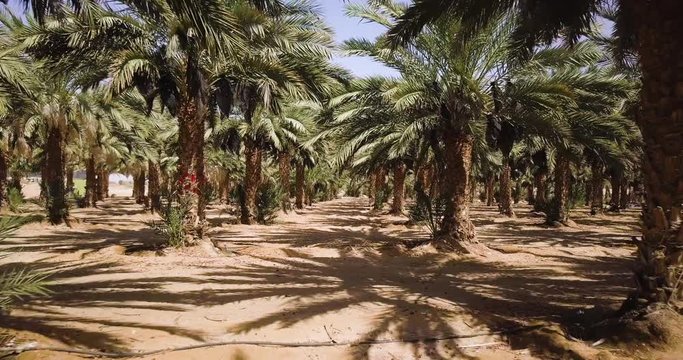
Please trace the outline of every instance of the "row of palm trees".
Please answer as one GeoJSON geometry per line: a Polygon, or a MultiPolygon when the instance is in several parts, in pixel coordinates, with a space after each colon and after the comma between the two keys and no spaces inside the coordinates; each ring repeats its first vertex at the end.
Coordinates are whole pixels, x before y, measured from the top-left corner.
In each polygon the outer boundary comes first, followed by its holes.
{"type": "Polygon", "coordinates": [[[389,169],[393,172],[393,213],[403,211],[406,179],[412,172],[415,190],[443,200],[444,208],[438,241],[457,248],[477,239],[468,209],[477,178],[484,183],[488,199],[493,195],[492,177],[498,173],[500,213],[512,217],[512,183],[526,170],[536,208],[545,211],[549,223],[568,223],[570,194],[581,174],[590,174],[591,201],[601,210],[602,177],[607,170],[615,179],[612,189],[625,189],[622,178],[638,173],[641,141],[645,151],[645,225],[636,298],[658,301],[677,299],[681,240],[681,152],[680,80],[675,69],[683,45],[680,27],[675,26],[681,5],[675,0],[659,0],[661,6],[652,7],[635,0],[559,2],[420,0],[407,7],[391,0],[369,1],[368,6],[349,5],[348,14],[386,27],[387,33],[374,40],[354,39],[342,45],[348,53],[370,56],[401,73],[399,78],[354,79],[329,62],[333,48],[331,33],[309,2],[247,1],[122,0],[113,5],[92,1],[29,1],[36,20],[5,19],[0,84],[0,109],[22,109],[0,113],[9,126],[3,143],[16,145],[30,132],[22,119],[40,119],[44,127],[37,141],[43,150],[47,204],[53,223],[66,219],[64,172],[69,162],[60,146],[69,138],[68,127],[91,117],[99,121],[94,142],[86,147],[94,163],[103,164],[100,148],[117,149],[129,168],[151,173],[150,183],[174,183],[179,195],[190,199],[191,210],[185,220],[188,231],[203,238],[206,183],[214,181],[223,192],[231,186],[229,166],[244,167],[241,221],[254,222],[257,196],[267,158],[277,165],[281,185],[288,189],[291,167],[295,166],[296,207],[305,203],[305,168],[317,165],[314,171],[331,178],[336,170],[350,168],[372,181],[371,192],[375,197],[389,169]],[[596,16],[616,21],[614,37],[603,36],[590,28],[596,16]],[[104,133],[113,133],[111,147],[100,144],[104,133]],[[77,105],[83,97],[93,98],[97,106],[77,105]],[[230,154],[242,153],[245,160],[236,166],[230,154]],[[641,101],[635,100],[640,86],[637,64],[642,74],[641,101]],[[36,74],[49,81],[36,84],[36,74]],[[126,129],[120,119],[133,119],[126,129]]]}
{"type": "Polygon", "coordinates": [[[643,238],[638,239],[639,263],[636,273],[637,290],[630,298],[632,304],[640,302],[678,304],[683,298],[679,280],[683,269],[680,247],[683,240],[683,227],[680,222],[683,199],[683,167],[681,161],[683,146],[680,140],[683,135],[683,93],[681,89],[680,60],[683,56],[683,28],[677,26],[683,13],[683,4],[676,0],[661,0],[649,2],[635,0],[531,1],[484,0],[475,2],[463,0],[418,0],[407,9],[389,35],[393,45],[398,46],[418,37],[424,27],[454,19],[466,23],[465,31],[472,33],[496,23],[498,15],[509,14],[518,17],[513,39],[518,46],[522,58],[538,44],[549,44],[561,33],[573,43],[589,32],[596,15],[603,14],[615,21],[612,45],[615,57],[622,65],[637,66],[642,74],[642,88],[639,94],[640,98],[632,113],[642,134],[645,154],[643,163],[644,171],[645,205],[643,209],[643,238]]]}
{"type": "MultiPolygon", "coordinates": [[[[15,17],[8,17],[4,23],[8,45],[52,80],[59,74],[65,97],[92,98],[97,102],[97,110],[90,104],[76,110],[63,106],[45,133],[46,195],[51,221],[58,223],[67,219],[64,183],[65,164],[63,147],[69,123],[79,124],[91,117],[108,124],[98,123],[85,161],[89,179],[94,177],[94,169],[102,166],[98,148],[107,131],[128,132],[115,138],[128,146],[125,156],[118,156],[138,179],[146,171],[150,173],[151,209],[159,210],[158,182],[169,182],[169,167],[175,163],[173,181],[184,185],[178,187],[179,196],[188,197],[191,208],[186,219],[188,230],[200,238],[204,227],[206,139],[220,151],[242,150],[245,155],[244,199],[241,217],[244,223],[254,222],[257,192],[261,181],[264,152],[271,150],[285,173],[291,160],[299,164],[297,174],[303,175],[302,166],[313,164],[316,148],[299,146],[297,139],[308,131],[301,121],[288,114],[304,111],[306,102],[317,103],[347,78],[347,74],[329,62],[333,44],[331,32],[322,21],[314,6],[305,2],[286,5],[264,1],[211,1],[200,4],[180,2],[122,2],[114,8],[91,1],[80,1],[72,7],[54,4],[45,9],[50,16],[24,22],[15,17]],[[121,107],[136,113],[123,115],[113,112],[121,107]],[[177,145],[167,146],[174,141],[173,130],[177,130],[177,145]],[[229,146],[232,138],[238,140],[237,148],[229,146]],[[128,124],[115,123],[124,117],[128,124]],[[177,118],[177,127],[168,119],[177,118]]],[[[92,204],[92,186],[86,186],[86,203],[92,204]]],[[[298,191],[296,205],[303,206],[303,191],[298,191]]],[[[29,101],[43,105],[40,99],[29,96],[29,101]]]]}

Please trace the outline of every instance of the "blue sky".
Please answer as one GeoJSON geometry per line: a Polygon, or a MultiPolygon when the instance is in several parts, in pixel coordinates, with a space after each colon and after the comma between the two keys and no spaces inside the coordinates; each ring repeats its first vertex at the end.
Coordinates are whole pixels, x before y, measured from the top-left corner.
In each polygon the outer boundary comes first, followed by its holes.
{"type": "MultiPolygon", "coordinates": [[[[341,0],[317,0],[320,5],[326,22],[334,29],[336,41],[339,43],[351,38],[362,38],[373,39],[384,32],[385,29],[379,25],[359,22],[360,19],[350,18],[345,15],[345,7],[347,3],[365,3],[365,1],[357,0],[345,2],[341,0]]],[[[334,58],[334,62],[348,69],[354,74],[358,76],[381,75],[394,76],[398,73],[366,57],[345,57],[339,56],[334,58]]]]}
{"type": "MultiPolygon", "coordinates": [[[[384,28],[375,24],[362,23],[357,19],[348,18],[345,14],[345,6],[349,3],[365,3],[365,0],[353,0],[349,1],[337,0],[315,0],[320,6],[324,17],[327,23],[334,29],[336,41],[340,43],[345,40],[356,37],[372,39],[384,32],[384,28]]],[[[334,62],[350,70],[354,75],[361,76],[379,75],[396,76],[397,72],[382,65],[366,57],[355,57],[335,56],[334,62]]],[[[21,6],[18,0],[9,0],[9,8],[16,13],[23,11],[23,6],[21,6]]]]}

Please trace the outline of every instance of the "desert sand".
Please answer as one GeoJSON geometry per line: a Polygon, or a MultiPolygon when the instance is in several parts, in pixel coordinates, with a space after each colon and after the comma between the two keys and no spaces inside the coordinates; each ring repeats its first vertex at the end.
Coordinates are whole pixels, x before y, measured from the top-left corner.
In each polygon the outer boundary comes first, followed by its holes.
{"type": "MultiPolygon", "coordinates": [[[[629,244],[629,237],[637,234],[637,208],[620,215],[587,216],[587,209],[574,211],[575,227],[558,229],[541,226],[543,219],[533,215],[525,205],[517,208],[518,218],[502,218],[495,208],[475,204],[473,216],[482,248],[477,254],[461,255],[439,252],[426,245],[409,250],[401,244],[427,239],[425,229],[404,226],[407,219],[371,211],[367,199],[343,198],[282,215],[274,226],[237,226],[222,204],[209,207],[210,237],[223,249],[225,256],[210,256],[199,248],[154,250],[163,239],[148,226],[157,218],[123,195],[105,200],[97,209],[72,209],[73,227],[29,224],[1,246],[14,252],[2,262],[12,265],[27,265],[51,273],[53,295],[28,301],[2,319],[2,326],[16,344],[64,347],[110,352],[142,352],[219,342],[327,343],[331,346],[297,347],[242,345],[208,346],[186,351],[168,351],[144,357],[151,359],[545,359],[544,350],[523,341],[524,335],[498,332],[541,323],[548,326],[595,306],[618,307],[631,287],[630,270],[634,249],[629,244]],[[347,345],[364,341],[388,343],[347,345]]],[[[19,359],[81,359],[83,355],[42,351],[22,353],[19,359]]],[[[591,347],[575,339],[590,356],[600,354],[601,346],[591,347]]]]}

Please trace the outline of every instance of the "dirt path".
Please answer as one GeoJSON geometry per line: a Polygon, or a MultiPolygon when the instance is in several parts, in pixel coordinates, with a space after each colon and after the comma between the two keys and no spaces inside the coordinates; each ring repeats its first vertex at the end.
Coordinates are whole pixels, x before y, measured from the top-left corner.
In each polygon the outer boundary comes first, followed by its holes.
{"type": "MultiPolygon", "coordinates": [[[[164,256],[129,256],[113,253],[111,245],[147,245],[161,240],[144,223],[155,218],[125,199],[110,199],[103,209],[73,211],[82,222],[73,229],[35,224],[21,229],[17,237],[2,246],[24,250],[2,260],[10,266],[28,262],[34,267],[54,272],[54,296],[18,308],[2,320],[2,326],[18,332],[19,339],[36,339],[42,344],[56,344],[111,351],[142,351],[231,340],[295,342],[315,342],[426,338],[454,335],[470,335],[542,321],[554,322],[582,307],[618,304],[631,285],[629,267],[633,249],[626,245],[635,221],[633,214],[592,218],[576,213],[577,229],[550,229],[537,226],[542,220],[528,216],[503,220],[491,208],[476,207],[474,213],[481,241],[496,249],[482,256],[458,257],[426,251],[400,252],[395,245],[401,241],[424,239],[425,232],[400,225],[406,219],[374,214],[365,206],[367,200],[347,198],[316,205],[299,213],[284,216],[278,226],[221,225],[226,217],[213,210],[211,236],[233,255],[217,258],[199,256],[196,250],[172,252],[164,256]]],[[[397,359],[430,358],[534,359],[542,357],[498,334],[437,342],[310,348],[284,348],[245,346],[227,346],[150,356],[155,359],[258,359],[265,358],[292,359],[397,359]],[[476,349],[458,347],[493,342],[505,343],[476,349]]],[[[61,354],[32,352],[30,358],[78,358],[61,354]]]]}

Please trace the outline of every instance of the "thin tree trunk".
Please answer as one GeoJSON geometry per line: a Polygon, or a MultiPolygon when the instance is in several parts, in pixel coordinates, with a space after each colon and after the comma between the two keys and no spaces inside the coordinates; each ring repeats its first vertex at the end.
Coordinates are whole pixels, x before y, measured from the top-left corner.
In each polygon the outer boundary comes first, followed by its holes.
{"type": "Polygon", "coordinates": [[[301,162],[297,162],[296,167],[296,182],[295,186],[296,188],[296,192],[295,197],[296,195],[295,205],[297,209],[303,209],[304,205],[305,191],[305,165],[301,162]]]}
{"type": "Polygon", "coordinates": [[[158,164],[151,160],[148,161],[149,181],[149,188],[148,193],[150,201],[150,209],[151,213],[157,213],[161,212],[161,204],[160,181],[160,168],[158,164]]]}
{"type": "Polygon", "coordinates": [[[291,165],[291,161],[292,155],[288,152],[280,152],[278,156],[279,174],[281,183],[282,197],[282,209],[286,212],[291,210],[291,206],[289,194],[290,194],[290,183],[291,165]]]}
{"type": "Polygon", "coordinates": [[[584,183],[585,190],[584,190],[586,195],[584,201],[584,205],[589,208],[592,206],[592,195],[593,197],[592,190],[593,192],[592,182],[591,180],[586,180],[584,183]]]}
{"type": "Polygon", "coordinates": [[[620,188],[621,189],[620,198],[620,203],[619,205],[620,209],[626,209],[628,208],[629,200],[629,183],[625,176],[624,178],[623,176],[622,181],[620,188]]]}
{"type": "Polygon", "coordinates": [[[632,20],[636,30],[636,47],[638,51],[642,76],[641,102],[636,120],[642,132],[645,145],[644,180],[646,198],[642,216],[643,236],[639,244],[639,266],[636,270],[637,290],[632,299],[639,298],[649,302],[667,303],[676,306],[683,300],[683,287],[679,281],[683,267],[683,227],[680,222],[683,199],[683,124],[683,29],[680,25],[683,3],[679,0],[661,0],[654,3],[637,0],[624,0],[622,6],[629,14],[636,14],[632,20]]]}
{"type": "Polygon", "coordinates": [[[598,163],[591,164],[591,180],[590,193],[587,193],[587,198],[590,197],[591,207],[591,214],[594,215],[603,213],[603,188],[604,170],[603,165],[598,163]]]}
{"type": "Polygon", "coordinates": [[[485,188],[486,198],[486,206],[493,206],[494,201],[495,177],[491,175],[491,176],[487,177],[485,188]]]}
{"type": "Polygon", "coordinates": [[[510,217],[514,217],[514,212],[512,208],[512,200],[511,177],[511,168],[509,158],[507,159],[503,159],[503,167],[500,178],[500,213],[506,216],[510,217]]]}
{"type": "Polygon", "coordinates": [[[532,183],[528,182],[527,181],[526,189],[527,193],[526,200],[528,205],[533,205],[535,201],[534,194],[534,188],[532,183]]]}
{"type": "Polygon", "coordinates": [[[375,210],[381,209],[384,203],[380,203],[381,198],[386,198],[386,196],[382,196],[384,189],[386,173],[385,169],[380,167],[376,172],[374,179],[374,185],[373,183],[374,188],[375,200],[373,204],[375,210]]]}
{"type": "Polygon", "coordinates": [[[536,189],[536,195],[534,203],[534,211],[547,211],[546,207],[547,197],[547,182],[546,178],[547,174],[547,170],[538,170],[534,176],[534,182],[536,189]]]}
{"type": "Polygon", "coordinates": [[[371,205],[374,204],[374,199],[376,195],[375,186],[376,179],[378,176],[377,171],[379,171],[375,169],[370,175],[369,179],[368,180],[368,195],[370,202],[371,205]]]}
{"type": "Polygon", "coordinates": [[[47,199],[46,206],[48,213],[48,217],[51,223],[56,225],[68,220],[68,209],[66,201],[65,177],[64,164],[64,154],[63,150],[64,138],[63,130],[66,126],[65,119],[61,119],[60,123],[51,125],[48,130],[48,136],[46,144],[46,181],[47,199]]]}
{"type": "MultiPolygon", "coordinates": [[[[86,161],[86,174],[85,197],[85,207],[92,207],[96,206],[96,186],[97,186],[95,166],[95,156],[91,153],[90,157],[86,161]]],[[[135,189],[135,183],[134,185],[134,191],[135,189]]]]}
{"type": "Polygon", "coordinates": [[[391,211],[392,214],[399,215],[403,214],[404,209],[405,197],[405,182],[407,170],[407,166],[404,162],[400,162],[394,165],[393,172],[393,199],[391,211]]]}
{"type": "Polygon", "coordinates": [[[74,166],[70,165],[66,167],[66,190],[69,194],[73,192],[75,187],[74,184],[74,166]]]}
{"type": "Polygon", "coordinates": [[[468,195],[472,158],[472,152],[474,140],[472,136],[448,126],[443,138],[445,147],[444,158],[446,166],[442,181],[443,187],[442,191],[447,200],[444,212],[441,231],[447,243],[453,246],[457,247],[475,240],[476,234],[474,227],[470,219],[468,195]]]}
{"type": "Polygon", "coordinates": [[[610,207],[609,212],[619,212],[620,207],[621,203],[621,188],[623,180],[623,176],[620,174],[613,174],[610,179],[611,188],[610,207]]]}
{"type": "Polygon", "coordinates": [[[242,224],[253,224],[256,218],[257,213],[256,200],[257,202],[258,191],[261,181],[262,151],[254,141],[250,139],[246,139],[244,143],[245,148],[246,167],[244,185],[244,198],[241,205],[241,220],[242,224]]]}
{"type": "Polygon", "coordinates": [[[42,201],[47,199],[47,174],[48,170],[47,169],[47,155],[44,155],[44,157],[41,162],[40,165],[41,176],[40,187],[40,193],[39,197],[42,201]]]}
{"type": "Polygon", "coordinates": [[[134,192],[135,202],[138,204],[145,204],[145,184],[146,174],[144,170],[140,170],[134,177],[134,192]]]}
{"type": "Polygon", "coordinates": [[[231,186],[230,177],[229,173],[225,172],[224,172],[222,176],[221,191],[221,198],[225,204],[230,204],[230,200],[231,186]]]}
{"type": "Polygon", "coordinates": [[[0,145],[0,208],[4,207],[6,202],[7,190],[7,183],[8,169],[7,162],[8,158],[7,154],[2,145],[0,145]]]}
{"type": "Polygon", "coordinates": [[[109,177],[110,173],[108,169],[106,167],[101,170],[101,182],[103,198],[108,198],[110,197],[109,190],[109,177]]]}
{"type": "Polygon", "coordinates": [[[104,167],[100,167],[97,171],[97,189],[96,193],[97,201],[102,201],[108,196],[106,196],[108,181],[108,176],[107,172],[104,167]]]}
{"type": "Polygon", "coordinates": [[[570,184],[570,161],[562,154],[558,153],[555,166],[554,181],[554,192],[552,201],[551,201],[547,215],[547,223],[552,224],[558,222],[562,224],[566,224],[569,218],[569,206],[570,184]]]}

